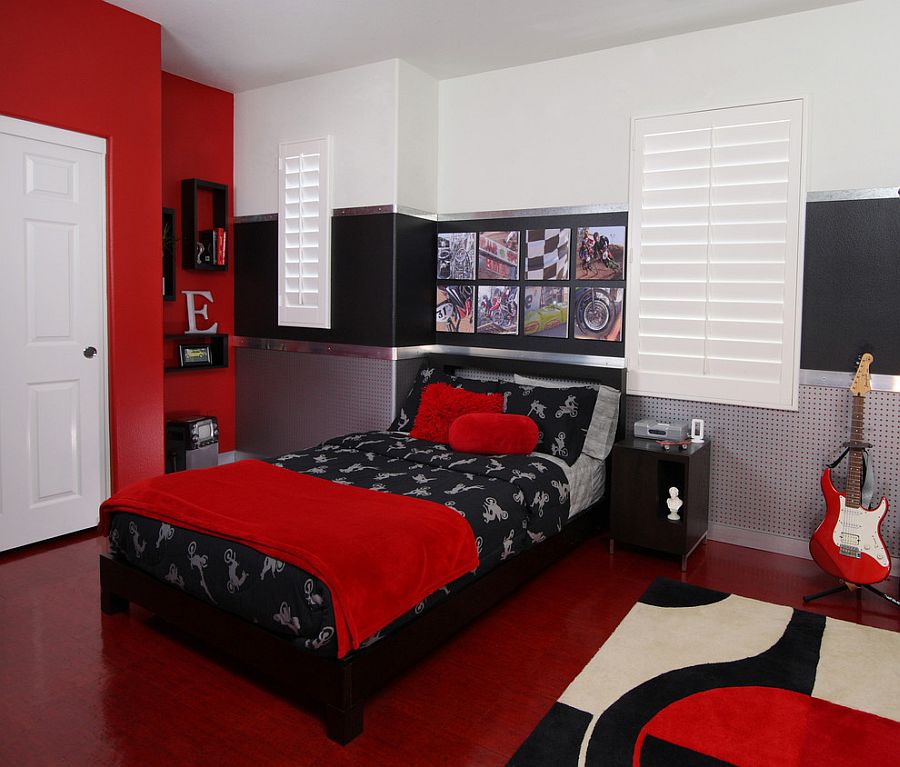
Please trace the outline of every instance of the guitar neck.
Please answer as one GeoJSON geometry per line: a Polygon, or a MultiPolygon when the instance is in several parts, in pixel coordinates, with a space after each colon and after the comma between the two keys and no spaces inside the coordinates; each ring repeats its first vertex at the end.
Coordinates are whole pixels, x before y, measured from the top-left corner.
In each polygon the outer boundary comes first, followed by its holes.
{"type": "MultiPolygon", "coordinates": [[[[845,494],[847,506],[858,509],[861,505],[862,469],[863,465],[862,448],[850,447],[848,480],[845,494]]],[[[852,401],[851,432],[851,442],[863,443],[864,396],[853,396],[852,401]]]]}

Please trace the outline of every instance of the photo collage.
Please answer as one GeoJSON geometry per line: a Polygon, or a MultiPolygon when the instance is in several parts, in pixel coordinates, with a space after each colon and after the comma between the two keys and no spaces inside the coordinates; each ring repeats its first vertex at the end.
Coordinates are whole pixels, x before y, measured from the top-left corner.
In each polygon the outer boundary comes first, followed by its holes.
{"type": "Polygon", "coordinates": [[[584,226],[574,228],[442,233],[437,234],[437,264],[436,327],[438,332],[457,333],[477,333],[616,342],[622,340],[626,231],[626,226],[584,226]]]}

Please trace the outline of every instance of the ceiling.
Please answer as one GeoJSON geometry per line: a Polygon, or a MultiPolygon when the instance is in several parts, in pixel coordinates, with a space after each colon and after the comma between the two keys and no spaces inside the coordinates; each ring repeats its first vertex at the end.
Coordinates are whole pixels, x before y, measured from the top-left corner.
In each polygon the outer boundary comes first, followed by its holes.
{"type": "Polygon", "coordinates": [[[852,0],[555,0],[291,0],[109,0],[115,5],[161,23],[163,70],[234,92],[394,58],[401,58],[440,80],[567,56],[677,34],[844,3],[852,0]]]}

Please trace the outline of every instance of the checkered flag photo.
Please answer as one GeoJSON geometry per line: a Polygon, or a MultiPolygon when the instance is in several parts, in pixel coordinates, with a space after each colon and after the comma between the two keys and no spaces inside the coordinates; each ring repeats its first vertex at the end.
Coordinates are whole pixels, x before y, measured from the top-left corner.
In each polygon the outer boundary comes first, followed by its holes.
{"type": "Polygon", "coordinates": [[[533,280],[561,280],[568,279],[569,273],[569,257],[570,229],[546,229],[544,230],[527,230],[526,237],[527,246],[526,255],[526,279],[533,280]]]}

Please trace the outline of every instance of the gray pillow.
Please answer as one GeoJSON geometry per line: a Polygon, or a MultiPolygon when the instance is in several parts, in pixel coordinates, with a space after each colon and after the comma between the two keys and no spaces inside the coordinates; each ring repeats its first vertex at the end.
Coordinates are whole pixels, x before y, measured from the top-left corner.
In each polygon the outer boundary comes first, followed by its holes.
{"type": "Polygon", "coordinates": [[[573,386],[590,386],[598,391],[592,417],[581,452],[599,460],[604,460],[609,454],[615,439],[621,393],[614,388],[599,384],[588,384],[566,383],[549,379],[535,379],[516,374],[513,379],[517,384],[550,388],[569,388],[573,386]]]}

